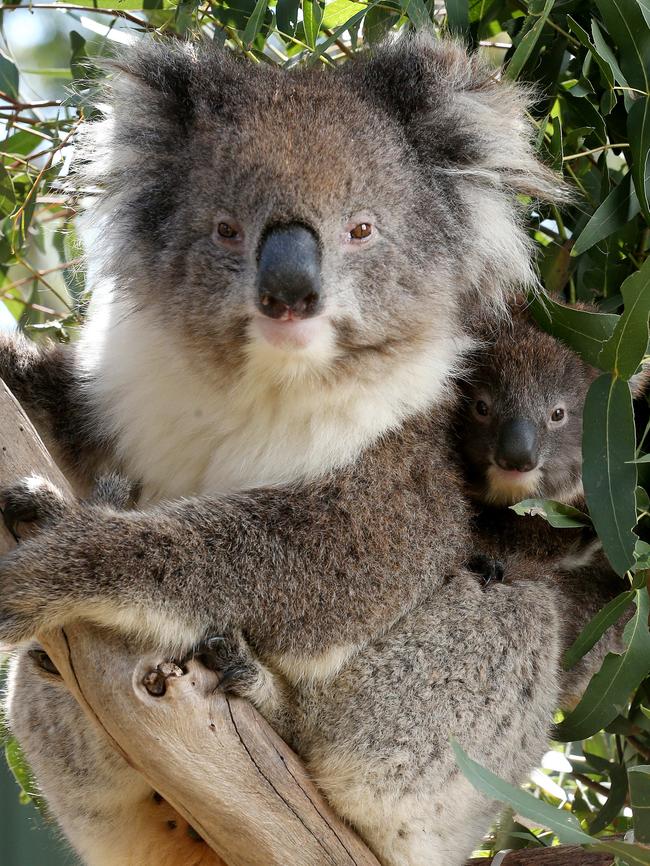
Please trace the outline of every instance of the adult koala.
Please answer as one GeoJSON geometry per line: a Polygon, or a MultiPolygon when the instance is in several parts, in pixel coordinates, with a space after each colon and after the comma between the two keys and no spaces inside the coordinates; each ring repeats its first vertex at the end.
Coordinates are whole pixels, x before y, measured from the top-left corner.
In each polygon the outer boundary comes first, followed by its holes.
{"type": "MultiPolygon", "coordinates": [[[[266,700],[263,711],[301,755],[337,811],[354,824],[383,862],[395,866],[457,866],[489,824],[494,811],[458,773],[448,743],[454,735],[475,758],[518,781],[541,756],[557,693],[560,591],[542,580],[495,587],[488,593],[461,566],[467,541],[465,500],[445,447],[448,378],[462,357],[461,307],[499,305],[509,288],[531,280],[528,245],[515,194],[553,197],[556,181],[535,159],[528,142],[523,97],[456,45],[426,36],[401,40],[336,69],[286,71],[250,65],[209,46],[142,44],[115,62],[108,118],[86,129],[84,177],[101,189],[88,256],[96,289],[88,322],[75,350],[41,349],[3,337],[0,371],[80,487],[109,466],[142,481],[141,510],[123,511],[99,504],[63,506],[54,490],[31,481],[4,493],[9,512],[47,517],[39,534],[0,562],[0,638],[20,644],[42,627],[84,617],[131,632],[180,654],[211,633],[240,628],[257,655],[288,683],[285,708],[266,700]]],[[[184,864],[171,835],[152,844],[150,788],[95,737],[73,700],[22,651],[13,669],[9,713],[56,818],[89,864],[184,864]]]]}

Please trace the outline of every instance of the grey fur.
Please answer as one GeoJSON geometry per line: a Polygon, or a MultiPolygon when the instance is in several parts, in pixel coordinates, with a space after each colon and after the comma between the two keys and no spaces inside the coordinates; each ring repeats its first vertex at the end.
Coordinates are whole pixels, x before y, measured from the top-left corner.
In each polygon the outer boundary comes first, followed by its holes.
{"type": "MultiPolygon", "coordinates": [[[[508,288],[533,276],[515,192],[554,196],[557,183],[532,155],[523,111],[526,99],[452,44],[421,37],[390,45],[339,70],[283,72],[264,66],[254,68],[207,47],[145,43],[115,63],[112,117],[87,131],[85,176],[105,190],[95,209],[90,267],[98,286],[91,330],[74,359],[1,339],[0,372],[66,460],[90,476],[108,464],[143,481],[143,507],[129,512],[98,502],[80,503],[0,562],[0,636],[20,643],[41,627],[85,616],[157,642],[169,653],[182,653],[213,632],[240,631],[275,679],[259,707],[301,755],[334,807],[359,830],[387,866],[459,866],[490,822],[495,808],[474,791],[455,768],[448,737],[454,736],[476,759],[516,782],[541,758],[557,697],[563,587],[543,577],[536,562],[514,558],[505,565],[513,580],[486,593],[463,565],[470,535],[466,498],[448,450],[448,374],[462,362],[461,308],[502,306],[508,288]],[[252,308],[258,241],[269,224],[303,222],[319,237],[332,342],[306,366],[283,354],[255,367],[252,308]],[[242,470],[233,480],[233,460],[216,476],[193,469],[196,454],[219,455],[230,430],[222,424],[247,388],[257,389],[242,431],[232,436],[242,470]],[[370,209],[379,232],[375,244],[351,255],[340,243],[346,219],[362,209],[370,209]],[[224,211],[246,228],[238,254],[214,241],[214,221],[224,211]],[[151,409],[162,418],[149,447],[150,426],[133,419],[151,409]],[[281,429],[278,417],[302,404],[313,407],[281,429]],[[139,355],[142,347],[166,347],[161,360],[139,355]],[[176,402],[188,409],[173,422],[164,421],[176,402]],[[358,440],[355,410],[368,433],[358,440]],[[128,380],[117,378],[126,354],[128,380]],[[133,322],[137,339],[123,343],[133,322]],[[58,406],[72,407],[71,422],[58,406]]],[[[132,771],[96,739],[72,701],[21,652],[14,666],[9,705],[12,725],[26,748],[54,813],[80,853],[92,864],[118,863],[135,816],[151,799],[132,771]]],[[[137,864],[176,862],[161,842],[137,864]]]]}
{"type": "MultiPolygon", "coordinates": [[[[472,505],[472,536],[475,550],[483,557],[502,559],[517,553],[529,556],[553,574],[565,593],[567,606],[563,615],[565,648],[577,637],[576,624],[589,619],[626,587],[607,561],[593,528],[555,529],[542,516],[519,516],[508,507],[524,498],[552,499],[587,512],[582,490],[582,418],[587,392],[598,373],[567,347],[537,327],[529,313],[524,298],[518,298],[510,305],[511,319],[499,322],[474,321],[472,330],[480,344],[469,359],[469,370],[460,387],[462,396],[452,420],[452,439],[472,505]],[[539,474],[527,491],[501,489],[489,470],[496,469],[495,454],[500,428],[516,417],[536,426],[539,445],[539,474]],[[555,427],[550,420],[553,409],[560,405],[565,413],[563,426],[555,427]],[[477,413],[478,400],[485,401],[490,411],[486,418],[477,413]]],[[[563,706],[574,704],[608,652],[622,650],[622,631],[626,615],[573,669],[561,675],[563,706]]]]}

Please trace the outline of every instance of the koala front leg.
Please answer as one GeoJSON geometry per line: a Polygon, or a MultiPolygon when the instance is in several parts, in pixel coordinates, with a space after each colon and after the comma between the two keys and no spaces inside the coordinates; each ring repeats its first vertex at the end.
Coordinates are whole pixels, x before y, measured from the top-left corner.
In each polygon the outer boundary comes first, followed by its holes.
{"type": "MultiPolygon", "coordinates": [[[[430,520],[426,510],[412,511],[409,532],[387,535],[381,521],[353,521],[332,481],[332,490],[316,484],[292,490],[268,489],[221,499],[199,498],[170,503],[145,511],[118,511],[102,505],[69,504],[62,516],[0,560],[0,638],[14,644],[28,639],[45,625],[63,625],[78,617],[138,633],[176,655],[192,647],[217,629],[242,628],[262,653],[320,653],[333,646],[363,641],[421,594],[423,581],[435,565],[435,551],[423,540],[422,550],[414,549],[413,539],[430,537],[428,525],[418,532],[418,522],[430,520]],[[346,574],[344,590],[340,575],[346,574]]],[[[399,525],[403,505],[397,492],[383,507],[381,519],[399,525]]],[[[363,514],[363,499],[372,495],[364,478],[360,476],[357,488],[345,492],[363,514]]],[[[26,508],[24,484],[0,494],[0,503],[10,507],[18,495],[26,508]]],[[[36,511],[40,492],[32,492],[36,511]]]]}
{"type": "Polygon", "coordinates": [[[219,858],[196,835],[187,824],[103,739],[88,720],[76,701],[38,653],[21,649],[11,661],[6,707],[11,730],[20,742],[52,814],[83,861],[89,866],[224,866],[219,858]]]}

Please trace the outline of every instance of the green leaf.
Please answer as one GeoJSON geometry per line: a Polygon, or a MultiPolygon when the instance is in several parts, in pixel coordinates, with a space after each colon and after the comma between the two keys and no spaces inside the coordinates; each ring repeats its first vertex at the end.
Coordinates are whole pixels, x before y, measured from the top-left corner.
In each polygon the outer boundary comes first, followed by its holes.
{"type": "Polygon", "coordinates": [[[298,13],[300,0],[278,0],[276,8],[276,22],[277,28],[281,35],[294,36],[295,34],[298,21],[298,13]]]}
{"type": "Polygon", "coordinates": [[[632,589],[620,594],[599,611],[585,627],[575,641],[566,651],[563,657],[562,663],[565,670],[569,670],[588,652],[593,648],[607,630],[620,619],[623,613],[632,602],[635,593],[632,589]]]}
{"type": "Polygon", "coordinates": [[[632,175],[628,173],[623,178],[612,190],[596,210],[576,240],[571,252],[571,256],[579,256],[594,245],[620,229],[629,222],[639,213],[640,207],[636,193],[631,188],[632,175]]]}
{"type": "Polygon", "coordinates": [[[0,51],[0,90],[15,98],[19,98],[19,71],[15,64],[4,52],[0,51]]]}
{"type": "Polygon", "coordinates": [[[641,848],[637,845],[608,840],[601,840],[597,846],[591,846],[593,851],[599,849],[608,851],[623,859],[620,866],[628,865],[626,866],[648,866],[650,863],[650,850],[641,848]]]}
{"type": "Polygon", "coordinates": [[[372,0],[371,5],[367,7],[363,7],[349,20],[338,28],[326,39],[319,42],[307,61],[307,65],[315,65],[319,57],[325,53],[331,45],[332,45],[348,30],[352,29],[365,18],[370,8],[380,2],[380,0],[372,0]]]}
{"type": "Polygon", "coordinates": [[[646,352],[648,344],[648,324],[650,316],[650,259],[648,259],[639,271],[627,278],[620,287],[624,302],[624,312],[617,324],[613,334],[601,352],[598,366],[610,370],[623,379],[628,380],[635,374],[646,352]]]}
{"type": "Polygon", "coordinates": [[[541,13],[537,16],[529,16],[528,22],[532,24],[522,38],[517,47],[508,65],[506,72],[507,77],[513,79],[517,78],[530,58],[554,5],[555,0],[546,0],[541,13]],[[535,18],[537,19],[532,23],[535,18]]]}
{"type": "Polygon", "coordinates": [[[580,528],[591,525],[591,521],[588,515],[573,507],[557,501],[533,498],[521,501],[509,508],[519,515],[539,516],[555,528],[580,528]]]}
{"type": "Polygon", "coordinates": [[[647,25],[650,29],[650,0],[636,0],[640,8],[647,25]]]}
{"type": "Polygon", "coordinates": [[[350,19],[354,17],[359,10],[359,3],[348,0],[332,0],[334,1],[325,5],[322,23],[322,27],[326,29],[333,29],[347,23],[350,19]]]}
{"type": "Polygon", "coordinates": [[[532,294],[529,298],[529,308],[535,320],[542,329],[556,337],[573,349],[589,364],[597,366],[601,350],[614,331],[619,318],[616,314],[596,313],[569,307],[554,301],[547,296],[532,294]]]}
{"type": "Polygon", "coordinates": [[[319,0],[302,0],[303,16],[303,22],[306,42],[310,48],[314,49],[316,45],[316,41],[319,33],[323,16],[323,10],[318,1],[319,0]]]}
{"type": "Polygon", "coordinates": [[[626,705],[633,689],[637,687],[650,672],[650,634],[648,630],[648,615],[650,608],[647,589],[635,590],[636,613],[625,629],[624,638],[627,649],[621,654],[608,653],[600,670],[593,676],[579,704],[555,729],[554,737],[565,742],[580,741],[595,734],[615,719],[626,705]]]}
{"type": "Polygon", "coordinates": [[[644,765],[628,767],[628,772],[630,796],[630,805],[633,812],[635,841],[644,844],[650,843],[650,766],[644,765]]]}
{"type": "Polygon", "coordinates": [[[21,792],[20,798],[22,803],[27,803],[37,799],[37,787],[31,770],[26,760],[21,747],[15,738],[9,737],[5,743],[5,756],[8,766],[20,788],[21,792]]]}
{"type": "Polygon", "coordinates": [[[447,14],[447,24],[450,31],[457,34],[462,34],[466,33],[469,27],[469,4],[468,0],[447,0],[445,6],[447,14]]]}
{"type": "Polygon", "coordinates": [[[364,19],[364,37],[371,46],[382,41],[390,30],[393,25],[397,23],[401,13],[392,11],[382,4],[370,8],[364,19]]]}
{"type": "Polygon", "coordinates": [[[606,41],[596,19],[592,19],[592,33],[594,44],[599,56],[603,59],[610,69],[614,79],[620,86],[625,87],[629,86],[627,80],[623,74],[614,53],[606,41]]]}
{"type": "Polygon", "coordinates": [[[414,26],[416,30],[431,30],[431,19],[423,0],[400,0],[400,4],[404,15],[406,15],[414,26]]]}
{"type": "Polygon", "coordinates": [[[589,512],[610,564],[619,575],[623,575],[633,565],[636,537],[632,531],[636,523],[635,491],[637,484],[637,468],[630,461],[635,459],[635,429],[631,394],[628,383],[607,373],[592,382],[586,400],[583,418],[583,483],[589,512]]]}
{"type": "Polygon", "coordinates": [[[260,31],[268,6],[269,0],[256,0],[255,6],[252,13],[247,22],[242,38],[243,45],[249,51],[253,42],[260,31]]]}
{"type": "Polygon", "coordinates": [[[570,31],[576,36],[583,46],[587,48],[601,70],[608,85],[612,87],[615,79],[611,67],[605,59],[598,51],[590,39],[589,34],[568,14],[567,21],[570,31]]]}
{"type": "Polygon", "coordinates": [[[636,100],[629,111],[627,122],[628,136],[632,158],[632,165],[631,170],[638,199],[646,219],[650,224],[650,97],[636,100]]]}
{"type": "Polygon", "coordinates": [[[0,218],[7,216],[12,213],[16,204],[16,196],[11,177],[4,166],[0,164],[0,218]]]}
{"type": "Polygon", "coordinates": [[[646,25],[637,0],[595,0],[608,31],[620,50],[620,62],[622,72],[630,86],[640,89],[646,92],[650,91],[649,73],[650,67],[650,31],[646,25]]]}
{"type": "Polygon", "coordinates": [[[612,762],[588,752],[584,752],[584,756],[589,766],[594,768],[599,774],[607,774],[610,779],[610,788],[606,801],[589,826],[590,835],[595,835],[603,830],[613,821],[617,818],[626,802],[628,790],[628,781],[625,767],[618,763],[612,762]]]}
{"type": "Polygon", "coordinates": [[[472,785],[488,797],[508,804],[519,814],[553,831],[563,843],[577,845],[592,844],[596,841],[582,830],[576,817],[569,812],[557,808],[534,797],[527,792],[506,782],[467,756],[458,744],[453,739],[451,743],[458,766],[472,785]]]}

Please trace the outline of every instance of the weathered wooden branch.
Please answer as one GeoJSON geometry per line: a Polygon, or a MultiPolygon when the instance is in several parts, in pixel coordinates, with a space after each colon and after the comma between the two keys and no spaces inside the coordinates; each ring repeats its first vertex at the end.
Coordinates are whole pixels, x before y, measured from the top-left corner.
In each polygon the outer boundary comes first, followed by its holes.
{"type": "MultiPolygon", "coordinates": [[[[614,855],[603,852],[587,851],[580,847],[572,846],[559,846],[561,847],[525,849],[509,852],[498,862],[498,866],[611,866],[614,862],[614,855]]],[[[471,859],[466,866],[488,866],[497,862],[495,857],[494,859],[471,859]]]]}
{"type": "MultiPolygon", "coordinates": [[[[217,676],[196,662],[191,662],[186,671],[102,628],[81,622],[37,636],[60,671],[63,680],[102,736],[188,821],[215,854],[202,862],[209,866],[251,866],[379,866],[378,861],[351,830],[336,817],[308,777],[299,759],[247,702],[227,697],[217,689],[217,676]]],[[[0,380],[0,488],[32,473],[45,476],[72,497],[71,489],[17,402],[0,380]]],[[[552,849],[532,849],[508,853],[498,866],[612,866],[612,856],[564,846],[552,849]]],[[[0,522],[0,554],[9,551],[16,541],[0,522]]],[[[492,860],[470,860],[472,864],[487,866],[492,860]]],[[[152,850],[152,864],[156,863],[156,852],[152,850]]]]}

